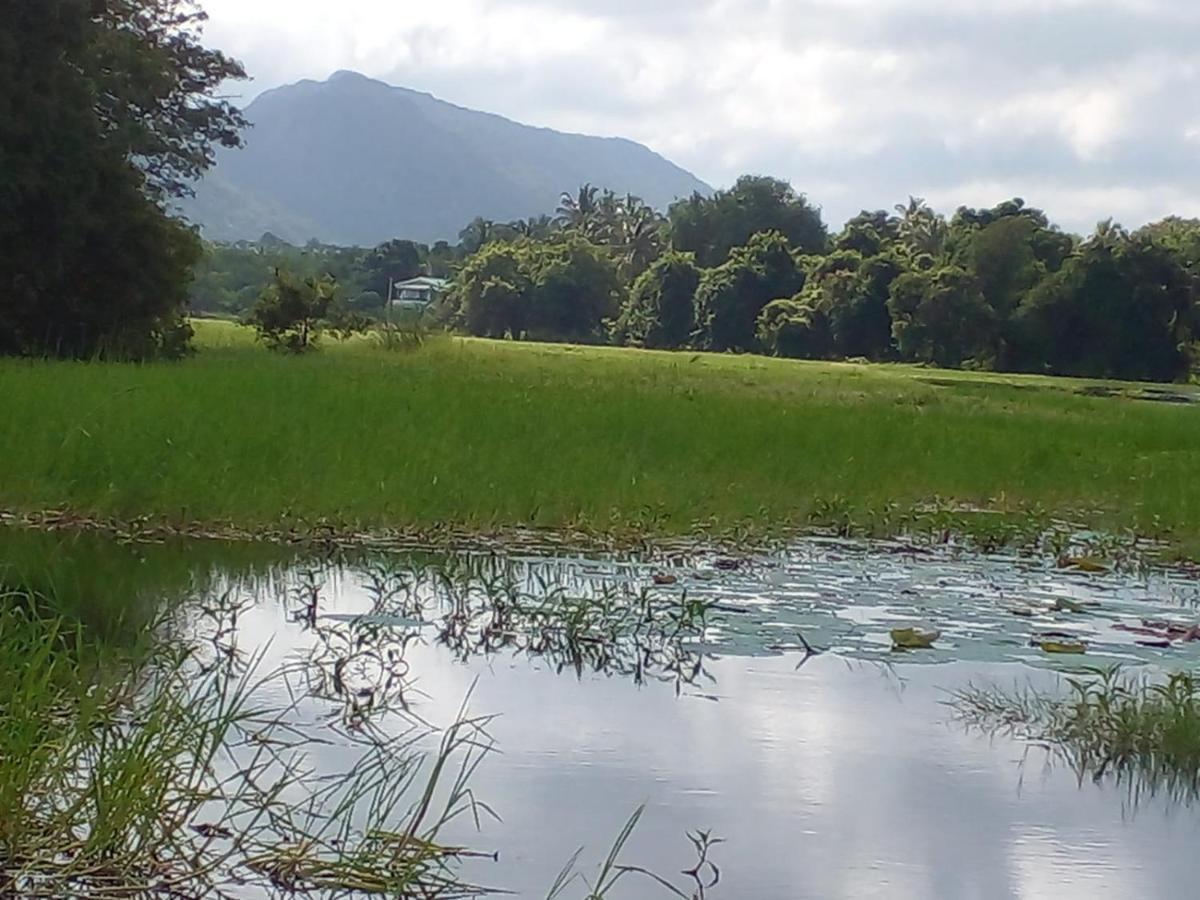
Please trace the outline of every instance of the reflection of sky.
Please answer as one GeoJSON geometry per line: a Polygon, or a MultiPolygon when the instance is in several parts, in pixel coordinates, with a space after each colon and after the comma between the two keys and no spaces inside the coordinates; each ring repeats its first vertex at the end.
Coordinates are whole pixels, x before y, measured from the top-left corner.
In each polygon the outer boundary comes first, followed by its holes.
{"type": "MultiPolygon", "coordinates": [[[[420,714],[436,723],[449,723],[474,684],[471,712],[502,715],[490,728],[500,748],[480,769],[473,787],[505,820],[486,824],[481,835],[462,827],[452,837],[483,849],[500,851],[500,862],[473,866],[468,874],[478,881],[541,898],[564,862],[582,845],[588,866],[601,859],[630,812],[644,802],[648,808],[626,859],[671,874],[691,864],[686,830],[709,827],[728,841],[715,852],[725,878],[711,898],[877,898],[891,900],[926,898],[1177,898],[1194,894],[1194,848],[1200,825],[1189,809],[1166,815],[1152,804],[1130,817],[1119,792],[1078,785],[1067,772],[1045,773],[1036,758],[1020,769],[1021,746],[967,734],[948,722],[944,691],[974,679],[1008,683],[1052,676],[1026,668],[981,662],[899,667],[894,674],[872,664],[820,656],[795,672],[795,658],[731,658],[712,662],[715,702],[656,683],[641,689],[619,678],[556,676],[537,663],[501,657],[462,666],[438,648],[418,645],[409,649],[420,714]]],[[[309,641],[278,604],[266,602],[241,619],[243,647],[271,637],[268,664],[285,660],[309,641]]],[[[337,745],[317,750],[313,760],[321,771],[341,771],[347,756],[337,745]]],[[[362,609],[364,601],[353,589],[340,592],[337,609],[362,609]]],[[[626,898],[656,896],[646,886],[630,882],[626,898]]]]}

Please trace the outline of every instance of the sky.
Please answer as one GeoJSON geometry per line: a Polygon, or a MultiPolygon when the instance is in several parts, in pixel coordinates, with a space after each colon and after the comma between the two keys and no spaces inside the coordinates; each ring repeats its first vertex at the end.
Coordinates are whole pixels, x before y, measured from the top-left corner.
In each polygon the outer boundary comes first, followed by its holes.
{"type": "Polygon", "coordinates": [[[1130,227],[1170,214],[1200,216],[1200,4],[1195,0],[338,0],[201,0],[210,17],[205,40],[244,61],[254,81],[236,88],[247,100],[265,89],[346,69],[526,123],[577,132],[627,137],[642,142],[719,188],[746,172],[784,177],[820,207],[834,227],[861,209],[889,208],[915,194],[948,214],[961,205],[986,206],[1017,195],[1046,210],[1063,228],[1084,234],[1109,216],[1130,227]]]}

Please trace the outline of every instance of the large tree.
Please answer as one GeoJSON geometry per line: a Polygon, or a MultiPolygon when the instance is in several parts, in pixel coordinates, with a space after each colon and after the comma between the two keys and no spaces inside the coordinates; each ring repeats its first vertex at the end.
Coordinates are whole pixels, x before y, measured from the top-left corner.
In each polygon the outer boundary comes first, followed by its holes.
{"type": "Polygon", "coordinates": [[[749,351],[758,348],[758,319],[763,310],[772,300],[792,298],[804,287],[805,273],[797,264],[784,235],[778,232],[754,234],[746,247],[735,248],[726,263],[703,273],[696,295],[696,321],[703,332],[703,341],[708,349],[749,351]]]}
{"type": "Polygon", "coordinates": [[[200,10],[183,0],[0,0],[0,201],[0,352],[72,356],[111,355],[138,356],[179,348],[186,333],[181,317],[190,269],[200,250],[197,236],[167,213],[166,204],[189,191],[189,182],[211,164],[214,145],[235,145],[242,118],[217,92],[224,81],[244,75],[239,65],[199,44],[200,10]]]}
{"type": "Polygon", "coordinates": [[[734,248],[745,246],[755,234],[777,232],[784,236],[790,247],[802,253],[816,253],[825,250],[828,235],[819,210],[785,181],[767,177],[744,176],[728,191],[719,191],[711,197],[697,194],[672,206],[669,213],[671,241],[675,249],[695,254],[697,263],[703,267],[714,267],[725,263],[734,248]]]}

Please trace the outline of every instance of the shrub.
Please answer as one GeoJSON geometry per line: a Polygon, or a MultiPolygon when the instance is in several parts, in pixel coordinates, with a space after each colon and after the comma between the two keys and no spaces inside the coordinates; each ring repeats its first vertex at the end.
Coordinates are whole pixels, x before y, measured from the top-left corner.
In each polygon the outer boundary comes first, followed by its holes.
{"type": "Polygon", "coordinates": [[[334,310],[336,283],[330,277],[300,279],[283,270],[277,270],[272,281],[263,291],[248,321],[257,330],[259,338],[272,350],[300,354],[317,348],[322,331],[334,310]]]}

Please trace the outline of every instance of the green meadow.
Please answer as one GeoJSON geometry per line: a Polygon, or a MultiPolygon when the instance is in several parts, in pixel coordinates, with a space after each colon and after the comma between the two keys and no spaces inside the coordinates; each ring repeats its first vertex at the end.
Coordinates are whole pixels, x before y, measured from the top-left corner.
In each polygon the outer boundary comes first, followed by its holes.
{"type": "Polygon", "coordinates": [[[868,364],[828,364],[763,358],[436,338],[409,353],[384,350],[363,339],[325,343],[319,352],[296,358],[268,353],[240,325],[198,321],[197,355],[181,363],[127,364],[0,360],[0,507],[20,514],[56,509],[119,519],[146,516],[169,523],[230,523],[249,528],[324,523],[363,528],[417,528],[440,524],[482,529],[528,525],[685,534],[708,528],[799,527],[835,516],[867,522],[889,512],[966,503],[1019,515],[1057,515],[1102,529],[1168,533],[1181,545],[1200,541],[1200,406],[1085,395],[1091,382],[868,364]]]}

